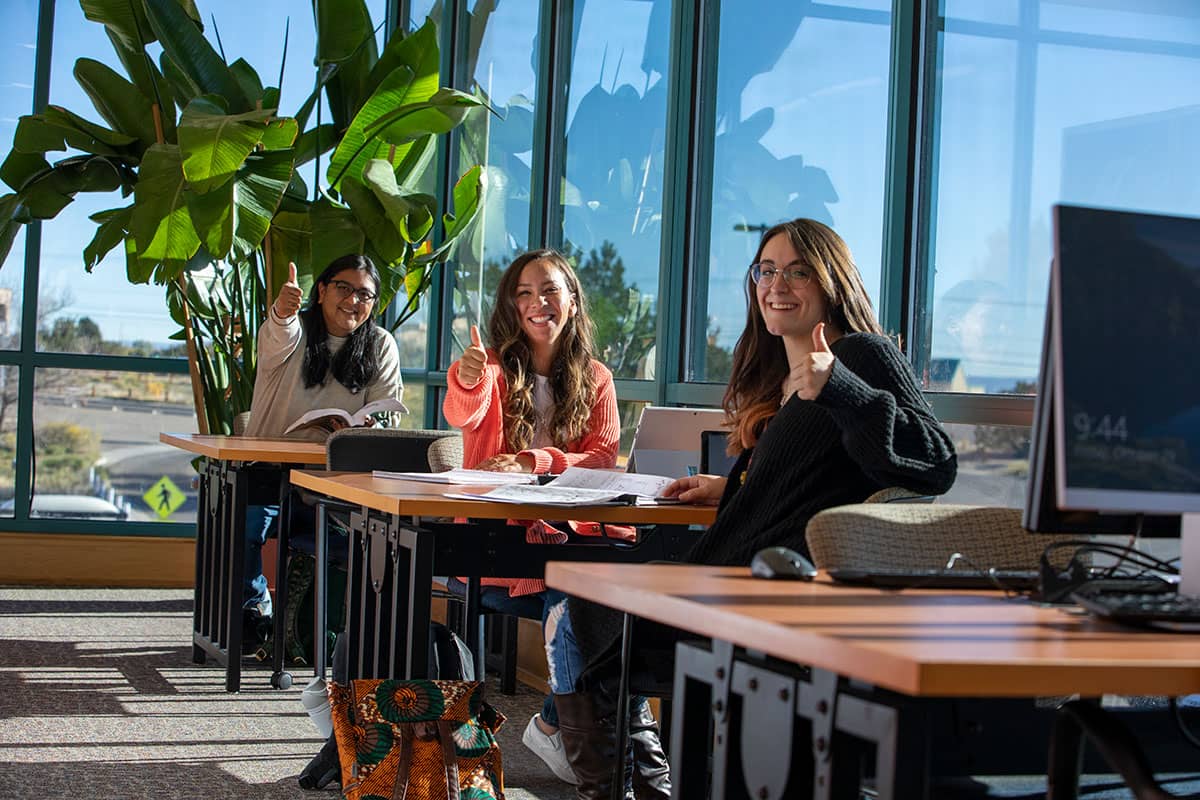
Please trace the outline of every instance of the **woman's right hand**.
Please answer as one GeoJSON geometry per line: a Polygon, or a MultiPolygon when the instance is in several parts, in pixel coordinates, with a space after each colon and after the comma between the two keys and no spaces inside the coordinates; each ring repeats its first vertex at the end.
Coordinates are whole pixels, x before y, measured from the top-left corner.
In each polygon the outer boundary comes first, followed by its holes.
{"type": "Polygon", "coordinates": [[[684,503],[704,505],[718,505],[726,486],[727,478],[721,476],[707,475],[696,475],[678,479],[666,487],[663,493],[664,497],[674,497],[684,503]]]}
{"type": "Polygon", "coordinates": [[[292,317],[299,311],[302,301],[302,293],[297,281],[297,269],[294,262],[289,262],[289,278],[282,286],[274,303],[274,310],[277,317],[282,320],[286,320],[292,317]]]}
{"type": "Polygon", "coordinates": [[[470,329],[471,345],[467,347],[459,361],[457,376],[459,381],[465,389],[472,389],[481,381],[487,364],[487,353],[482,343],[477,325],[472,325],[470,329]]]}

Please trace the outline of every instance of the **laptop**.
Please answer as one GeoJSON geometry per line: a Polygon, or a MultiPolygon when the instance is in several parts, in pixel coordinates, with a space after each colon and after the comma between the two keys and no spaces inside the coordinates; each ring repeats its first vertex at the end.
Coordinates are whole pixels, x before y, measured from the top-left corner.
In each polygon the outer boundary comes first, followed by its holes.
{"type": "Polygon", "coordinates": [[[720,409],[685,408],[646,406],[642,411],[635,433],[626,471],[670,477],[683,477],[701,473],[703,460],[702,434],[707,431],[724,432],[725,413],[720,409]]]}

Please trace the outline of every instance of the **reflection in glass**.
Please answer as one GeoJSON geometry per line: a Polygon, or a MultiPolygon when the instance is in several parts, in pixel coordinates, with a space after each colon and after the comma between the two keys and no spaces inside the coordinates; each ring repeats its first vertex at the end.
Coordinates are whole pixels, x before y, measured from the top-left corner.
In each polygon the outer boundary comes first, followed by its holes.
{"type": "Polygon", "coordinates": [[[100,519],[108,512],[103,504],[69,500],[71,495],[101,498],[135,521],[157,521],[162,519],[144,496],[165,476],[185,495],[184,504],[164,518],[173,522],[194,522],[197,498],[192,485],[193,471],[189,454],[159,443],[160,432],[196,432],[188,375],[89,370],[39,369],[35,374],[33,419],[34,429],[34,511],[87,519],[100,519]]]}
{"type": "Polygon", "coordinates": [[[649,403],[642,401],[618,401],[618,407],[621,429],[619,455],[623,465],[628,456],[642,411],[649,403]]]}
{"type": "Polygon", "coordinates": [[[652,378],[653,372],[657,292],[662,221],[662,187],[668,74],[670,1],[642,3],[635,0],[588,0],[574,4],[573,55],[568,93],[566,166],[562,196],[565,251],[574,259],[596,325],[599,356],[618,377],[652,378]]]}
{"type": "Polygon", "coordinates": [[[453,289],[453,318],[449,332],[451,338],[448,365],[462,353],[470,325],[485,323],[500,275],[516,255],[528,248],[534,101],[536,94],[536,41],[539,19],[537,3],[494,3],[481,0],[471,5],[468,21],[468,40],[479,44],[467,54],[472,86],[499,114],[482,113],[471,116],[461,128],[459,163],[484,165],[487,190],[475,225],[456,249],[458,262],[451,278],[453,289]]]}
{"type": "Polygon", "coordinates": [[[12,516],[13,510],[10,504],[14,495],[15,486],[17,409],[19,378],[19,371],[16,365],[0,365],[0,516],[12,516]]]}
{"type": "Polygon", "coordinates": [[[890,13],[862,11],[840,13],[835,7],[822,6],[820,15],[809,13],[811,6],[780,0],[722,4],[718,61],[711,222],[707,275],[696,279],[708,296],[697,311],[706,319],[704,348],[691,353],[691,373],[695,379],[720,382],[728,378],[732,348],[745,323],[745,276],[764,229],[777,222],[798,217],[814,218],[833,227],[849,244],[869,292],[877,302],[880,284],[889,75],[890,13]]]}
{"type": "MultiPolygon", "coordinates": [[[[0,73],[7,77],[0,88],[0,145],[5,153],[12,142],[19,117],[32,112],[38,6],[37,0],[11,0],[4,4],[4,47],[0,48],[0,73]]],[[[8,266],[0,274],[0,349],[15,349],[20,347],[20,313],[23,284],[25,249],[24,225],[19,227],[6,259],[0,256],[0,262],[8,266]]],[[[0,187],[0,196],[20,187],[0,187]]]]}
{"type": "Polygon", "coordinates": [[[1024,506],[1029,463],[1030,428],[1025,426],[946,424],[945,429],[954,442],[958,458],[958,473],[953,487],[938,502],[1019,508],[1024,506]]]}
{"type": "Polygon", "coordinates": [[[1200,13],[1180,5],[1174,17],[1130,3],[1101,9],[1093,4],[1031,2],[1031,25],[975,32],[970,26],[952,24],[960,3],[947,3],[946,31],[940,34],[933,189],[935,213],[929,234],[931,258],[925,306],[929,313],[915,347],[918,370],[930,390],[1028,394],[1035,391],[1051,251],[1050,209],[1056,202],[1183,215],[1200,215],[1200,193],[1195,192],[1200,165],[1200,57],[1170,42],[1200,40],[1200,13]],[[1067,43],[1052,28],[1073,31],[1067,43]],[[1174,31],[1168,35],[1163,24],[1169,19],[1174,31]]]}

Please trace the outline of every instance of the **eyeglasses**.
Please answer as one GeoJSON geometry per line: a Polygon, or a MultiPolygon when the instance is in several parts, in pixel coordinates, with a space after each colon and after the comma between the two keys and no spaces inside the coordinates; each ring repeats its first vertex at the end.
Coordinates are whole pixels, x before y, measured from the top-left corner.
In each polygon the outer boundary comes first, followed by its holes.
{"type": "Polygon", "coordinates": [[[750,276],[755,283],[768,287],[772,286],[778,277],[782,277],[784,283],[790,287],[799,288],[807,284],[812,279],[812,272],[805,268],[798,268],[783,270],[760,263],[755,263],[750,266],[750,276]]]}
{"type": "Polygon", "coordinates": [[[365,288],[358,288],[345,281],[339,280],[333,280],[328,283],[338,292],[339,299],[344,299],[352,295],[356,302],[367,304],[373,303],[377,297],[377,294],[365,288]]]}

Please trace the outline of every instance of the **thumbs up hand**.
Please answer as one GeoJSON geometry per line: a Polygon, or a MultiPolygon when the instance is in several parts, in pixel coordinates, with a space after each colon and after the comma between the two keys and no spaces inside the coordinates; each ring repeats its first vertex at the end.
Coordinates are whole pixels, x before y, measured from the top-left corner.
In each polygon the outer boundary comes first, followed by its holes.
{"type": "Polygon", "coordinates": [[[793,365],[783,384],[783,400],[784,404],[794,394],[806,400],[813,400],[818,397],[829,379],[835,358],[824,335],[825,323],[817,323],[812,332],[812,351],[800,359],[799,363],[793,365]]]}
{"type": "Polygon", "coordinates": [[[281,287],[274,304],[274,310],[277,317],[286,320],[293,316],[299,311],[302,301],[302,293],[297,281],[297,269],[295,263],[290,261],[289,266],[288,280],[281,287]]]}
{"type": "Polygon", "coordinates": [[[482,379],[488,360],[487,353],[482,343],[478,327],[473,324],[470,328],[471,345],[466,348],[460,360],[457,373],[459,382],[467,389],[474,388],[482,379]]]}

